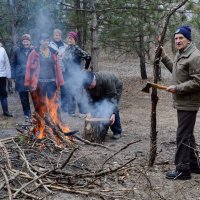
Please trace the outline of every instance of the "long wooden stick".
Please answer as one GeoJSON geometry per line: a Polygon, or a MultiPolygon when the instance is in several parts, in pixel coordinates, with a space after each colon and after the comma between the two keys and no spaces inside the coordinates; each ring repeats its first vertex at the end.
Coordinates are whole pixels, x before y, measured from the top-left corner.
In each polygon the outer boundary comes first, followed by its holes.
{"type": "Polygon", "coordinates": [[[96,147],[96,146],[108,149],[108,150],[112,150],[112,149],[108,147],[101,144],[95,143],[93,143],[80,137],[76,135],[73,136],[73,137],[82,142],[88,145],[90,145],[96,147]]]}
{"type": "Polygon", "coordinates": [[[4,170],[3,169],[2,167],[1,170],[1,171],[4,177],[6,183],[7,191],[8,189],[9,200],[13,200],[13,198],[10,186],[8,178],[4,170]]]}
{"type": "Polygon", "coordinates": [[[142,140],[135,140],[137,141],[132,141],[125,146],[123,146],[120,150],[116,152],[104,161],[102,165],[101,169],[103,169],[103,167],[108,161],[109,160],[119,153],[120,152],[124,150],[130,146],[131,145],[139,142],[142,140]]]}
{"type": "MultiPolygon", "coordinates": [[[[152,88],[151,99],[152,103],[151,112],[151,122],[150,141],[150,150],[149,163],[149,167],[152,167],[154,163],[157,153],[157,132],[156,127],[157,123],[156,116],[157,103],[158,101],[157,90],[156,88],[152,88]]],[[[177,10],[183,6],[188,0],[185,0],[171,10],[168,14],[165,19],[164,26],[159,38],[158,45],[157,49],[155,53],[154,64],[153,68],[154,76],[154,83],[157,83],[158,79],[158,72],[161,55],[162,52],[161,47],[163,44],[165,36],[170,18],[176,11],[177,10]]]]}

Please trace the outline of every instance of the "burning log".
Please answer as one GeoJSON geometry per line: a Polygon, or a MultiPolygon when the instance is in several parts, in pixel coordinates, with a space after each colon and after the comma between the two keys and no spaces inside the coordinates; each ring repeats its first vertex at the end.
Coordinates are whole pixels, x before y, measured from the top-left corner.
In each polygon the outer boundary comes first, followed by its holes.
{"type": "Polygon", "coordinates": [[[105,118],[86,118],[85,121],[84,134],[84,138],[92,142],[101,143],[105,141],[105,137],[107,133],[110,124],[110,120],[105,118]]]}
{"type": "Polygon", "coordinates": [[[65,135],[62,131],[62,130],[58,125],[54,124],[54,123],[50,116],[49,116],[45,117],[45,119],[46,125],[50,127],[55,135],[61,142],[65,144],[69,144],[70,140],[72,140],[72,138],[65,136],[65,135]]]}

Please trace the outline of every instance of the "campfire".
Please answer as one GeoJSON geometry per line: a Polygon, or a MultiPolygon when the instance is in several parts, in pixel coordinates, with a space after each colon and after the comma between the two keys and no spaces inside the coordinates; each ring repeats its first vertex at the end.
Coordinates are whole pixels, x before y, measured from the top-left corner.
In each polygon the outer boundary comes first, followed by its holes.
{"type": "MultiPolygon", "coordinates": [[[[35,110],[36,110],[33,114],[32,119],[29,125],[28,134],[37,140],[49,139],[55,144],[59,146],[65,146],[66,143],[71,143],[72,139],[71,135],[79,131],[71,131],[69,127],[70,126],[65,125],[61,119],[59,112],[59,104],[57,100],[57,95],[56,93],[52,99],[48,99],[46,96],[42,104],[40,103],[36,103],[35,110]]],[[[37,100],[37,96],[36,95],[32,97],[37,100]]]]}

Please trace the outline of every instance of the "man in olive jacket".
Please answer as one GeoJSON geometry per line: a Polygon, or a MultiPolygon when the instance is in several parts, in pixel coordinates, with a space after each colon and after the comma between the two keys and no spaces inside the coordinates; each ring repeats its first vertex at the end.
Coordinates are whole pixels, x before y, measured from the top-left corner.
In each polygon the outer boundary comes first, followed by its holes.
{"type": "Polygon", "coordinates": [[[110,127],[113,133],[113,139],[119,139],[121,136],[121,131],[122,133],[120,118],[118,107],[118,104],[122,93],[123,85],[122,81],[119,80],[114,74],[103,72],[99,72],[93,73],[89,71],[86,71],[86,78],[84,83],[86,88],[86,90],[89,96],[89,100],[90,104],[88,116],[92,115],[96,117],[109,117],[110,119],[111,126],[110,127]]]}
{"type": "Polygon", "coordinates": [[[178,125],[176,139],[177,148],[175,156],[175,161],[176,169],[172,171],[167,172],[166,178],[171,179],[182,179],[186,180],[191,178],[191,173],[196,173],[200,174],[200,169],[199,160],[198,156],[194,150],[196,149],[196,145],[195,138],[193,133],[197,114],[200,104],[200,51],[196,48],[194,44],[191,40],[191,30],[189,26],[182,26],[175,32],[174,36],[176,47],[178,51],[173,62],[169,59],[164,50],[162,50],[162,61],[167,68],[172,72],[172,78],[173,84],[166,89],[173,94],[173,104],[175,109],[177,109],[178,125]]]}

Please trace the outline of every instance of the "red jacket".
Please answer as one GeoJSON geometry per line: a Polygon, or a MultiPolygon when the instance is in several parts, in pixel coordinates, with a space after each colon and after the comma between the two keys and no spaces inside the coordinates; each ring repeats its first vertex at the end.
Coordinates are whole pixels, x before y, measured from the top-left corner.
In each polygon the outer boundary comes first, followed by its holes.
{"type": "MultiPolygon", "coordinates": [[[[24,85],[28,87],[31,87],[35,89],[37,88],[39,74],[40,72],[40,62],[39,57],[40,57],[38,52],[34,49],[30,54],[27,61],[25,77],[25,81],[24,85]]],[[[64,80],[60,66],[58,62],[58,59],[56,54],[52,54],[53,58],[55,65],[54,64],[56,75],[56,81],[57,87],[60,87],[62,85],[64,85],[64,80]]]]}

